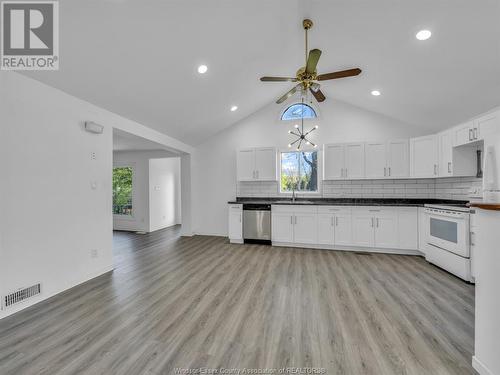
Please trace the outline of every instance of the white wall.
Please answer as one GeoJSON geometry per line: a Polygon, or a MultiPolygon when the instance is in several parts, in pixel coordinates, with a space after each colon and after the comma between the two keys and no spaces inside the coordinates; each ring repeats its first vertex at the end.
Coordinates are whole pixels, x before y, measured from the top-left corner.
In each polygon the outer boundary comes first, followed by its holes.
{"type": "Polygon", "coordinates": [[[112,127],[118,128],[169,147],[190,151],[190,147],[141,125],[14,72],[0,72],[0,165],[2,169],[0,184],[0,290],[2,294],[42,282],[42,295],[0,312],[2,318],[35,303],[112,269],[112,219],[111,180],[112,158],[112,127]],[[104,135],[89,134],[82,129],[84,120],[91,120],[104,125],[104,135]],[[98,258],[91,258],[92,249],[98,250],[98,258]],[[91,160],[91,152],[96,152],[97,160],[91,160]]]}
{"type": "MultiPolygon", "coordinates": [[[[104,125],[115,117],[88,104],[18,74],[2,72],[1,90],[8,93],[0,102],[0,122],[3,129],[0,146],[9,157],[2,171],[3,179],[2,209],[3,251],[1,261],[3,293],[9,292],[41,282],[43,295],[29,302],[38,301],[112,269],[111,204],[111,171],[112,128],[106,125],[103,135],[85,133],[82,121],[90,119],[104,125]],[[90,253],[92,249],[98,250],[98,258],[91,258],[90,253]],[[91,160],[91,152],[96,152],[97,160],[91,160]]],[[[0,317],[6,316],[30,303],[26,303],[0,313],[0,317]]]]}
{"type": "Polygon", "coordinates": [[[180,158],[149,159],[149,206],[150,210],[149,214],[150,232],[181,223],[181,209],[180,204],[181,196],[180,185],[181,187],[180,174],[180,158]]]}
{"type": "MultiPolygon", "coordinates": [[[[227,235],[227,201],[235,198],[237,189],[236,176],[236,150],[244,147],[265,146],[276,146],[285,149],[290,139],[287,132],[295,122],[286,123],[279,120],[282,107],[273,103],[199,145],[194,152],[193,200],[194,232],[202,234],[227,235]]],[[[381,140],[413,137],[433,133],[430,129],[412,126],[376,113],[330,99],[320,106],[320,120],[313,122],[320,126],[311,139],[319,144],[352,141],[381,140]]]]}

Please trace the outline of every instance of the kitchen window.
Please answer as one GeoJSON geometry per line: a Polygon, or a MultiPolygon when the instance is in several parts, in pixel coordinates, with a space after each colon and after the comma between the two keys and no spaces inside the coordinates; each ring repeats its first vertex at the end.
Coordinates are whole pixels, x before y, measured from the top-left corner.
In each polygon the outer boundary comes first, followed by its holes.
{"type": "Polygon", "coordinates": [[[280,159],[280,189],[281,193],[290,193],[295,189],[296,192],[303,193],[318,193],[318,151],[292,151],[290,152],[282,152],[280,159]]]}
{"type": "Polygon", "coordinates": [[[113,187],[113,215],[121,215],[132,216],[133,210],[132,200],[133,186],[133,168],[129,166],[125,166],[123,167],[117,167],[113,168],[113,177],[112,181],[113,187]]]}

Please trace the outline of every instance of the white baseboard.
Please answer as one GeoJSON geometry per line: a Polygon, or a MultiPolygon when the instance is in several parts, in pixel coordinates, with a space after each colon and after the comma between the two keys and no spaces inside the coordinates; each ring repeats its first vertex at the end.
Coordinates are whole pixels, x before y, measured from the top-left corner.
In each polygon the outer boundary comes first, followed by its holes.
{"type": "Polygon", "coordinates": [[[494,375],[492,371],[491,371],[474,355],[472,358],[472,367],[481,375],[494,375]]]}
{"type": "Polygon", "coordinates": [[[283,243],[283,242],[273,242],[272,246],[290,247],[301,248],[319,249],[328,250],[335,250],[356,252],[379,253],[393,254],[402,255],[407,255],[420,256],[424,255],[420,251],[416,250],[398,249],[374,248],[355,246],[324,245],[310,244],[283,243]]]}

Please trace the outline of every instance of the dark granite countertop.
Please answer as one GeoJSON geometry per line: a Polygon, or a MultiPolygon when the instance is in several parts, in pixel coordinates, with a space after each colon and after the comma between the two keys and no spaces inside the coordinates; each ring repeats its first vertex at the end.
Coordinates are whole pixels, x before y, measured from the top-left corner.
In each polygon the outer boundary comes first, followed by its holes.
{"type": "Polygon", "coordinates": [[[261,198],[239,197],[235,199],[237,200],[229,201],[228,204],[262,204],[285,205],[329,205],[364,206],[409,206],[422,207],[426,204],[439,204],[443,205],[450,204],[459,205],[463,204],[465,206],[469,201],[464,201],[437,199],[411,199],[389,198],[297,198],[295,202],[285,198],[261,198]]]}

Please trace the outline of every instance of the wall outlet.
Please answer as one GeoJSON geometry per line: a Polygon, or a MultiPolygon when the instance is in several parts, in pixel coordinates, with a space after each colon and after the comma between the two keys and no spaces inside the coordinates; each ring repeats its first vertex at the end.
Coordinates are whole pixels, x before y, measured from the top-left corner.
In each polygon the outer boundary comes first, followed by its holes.
{"type": "Polygon", "coordinates": [[[96,249],[92,249],[91,248],[90,253],[91,258],[98,258],[98,250],[96,249]]]}
{"type": "Polygon", "coordinates": [[[96,152],[91,152],[91,160],[97,160],[97,156],[96,152]]]}

